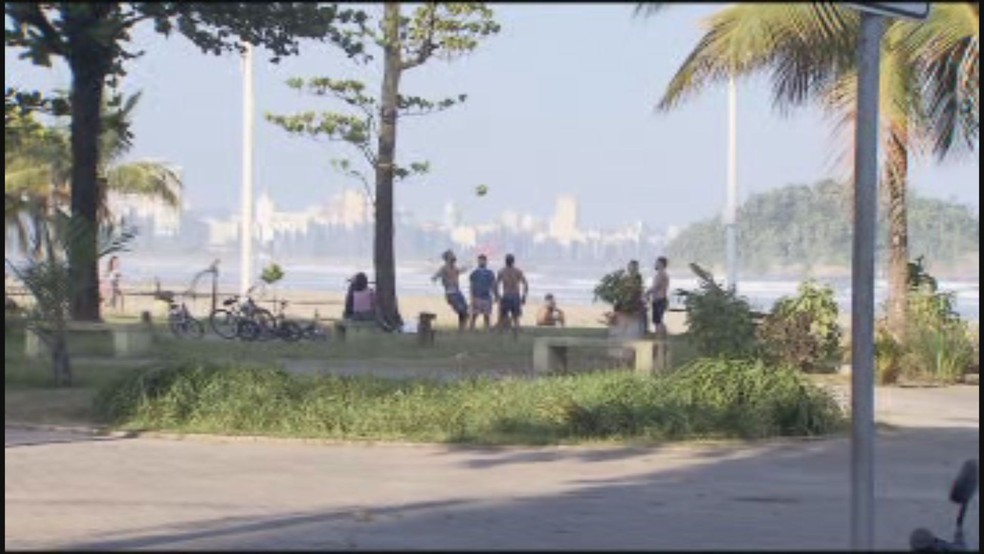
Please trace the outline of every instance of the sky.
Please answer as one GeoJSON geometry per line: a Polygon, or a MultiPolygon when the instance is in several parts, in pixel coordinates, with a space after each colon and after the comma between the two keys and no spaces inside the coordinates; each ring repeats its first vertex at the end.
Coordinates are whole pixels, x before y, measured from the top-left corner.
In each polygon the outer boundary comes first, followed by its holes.
{"type": "MultiPolygon", "coordinates": [[[[719,213],[724,203],[727,162],[727,93],[725,84],[709,89],[671,113],[655,113],[654,105],[677,68],[701,35],[701,20],[722,7],[712,4],[675,5],[652,19],[633,17],[633,4],[493,4],[503,30],[468,56],[449,63],[434,61],[404,74],[402,93],[437,98],[468,93],[467,103],[435,115],[401,119],[398,136],[399,161],[429,160],[430,174],[397,184],[396,206],[412,211],[419,220],[441,220],[446,201],[456,202],[468,222],[489,222],[508,209],[543,217],[551,215],[557,194],[574,194],[580,201],[582,227],[610,227],[640,220],[656,228],[681,225],[719,213]],[[477,185],[486,185],[490,193],[480,198],[474,193],[477,185]]],[[[180,35],[165,39],[144,26],[134,33],[134,46],[147,54],[129,63],[123,91],[143,93],[134,118],[135,145],[127,159],[163,159],[182,168],[188,208],[231,214],[239,209],[241,184],[242,66],[238,55],[205,55],[180,35]]],[[[370,90],[378,90],[381,68],[357,66],[328,45],[305,42],[299,55],[273,65],[260,49],[255,57],[255,189],[270,194],[280,210],[298,210],[323,202],[346,187],[362,186],[331,169],[331,158],[357,156],[347,145],[293,137],[266,121],[263,114],[342,109],[336,101],[306,96],[286,87],[287,78],[324,76],[366,79],[370,90]]],[[[830,122],[817,109],[803,109],[783,117],[772,111],[768,81],[755,77],[738,83],[738,180],[742,196],[790,184],[809,184],[828,177],[845,177],[831,153],[838,150],[830,122]]],[[[979,154],[942,162],[917,158],[911,166],[911,184],[921,193],[978,206],[979,154]]],[[[68,71],[61,63],[46,69],[17,59],[17,50],[5,49],[5,85],[46,90],[69,87],[68,71]]]]}

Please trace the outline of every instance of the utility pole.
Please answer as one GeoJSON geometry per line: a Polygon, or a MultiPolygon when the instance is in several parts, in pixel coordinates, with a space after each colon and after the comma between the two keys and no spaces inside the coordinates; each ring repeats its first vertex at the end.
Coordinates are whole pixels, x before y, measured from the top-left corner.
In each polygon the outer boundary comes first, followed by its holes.
{"type": "Polygon", "coordinates": [[[729,77],[728,94],[728,169],[726,195],[726,203],[724,221],[726,238],[726,264],[727,284],[732,290],[737,290],[738,257],[737,217],[738,203],[737,164],[737,89],[734,74],[729,77]]]}
{"type": "Polygon", "coordinates": [[[878,163],[877,159],[879,104],[880,44],[884,29],[884,18],[876,13],[861,12],[861,36],[858,48],[858,70],[856,132],[854,160],[854,233],[853,237],[851,322],[852,336],[852,373],[851,414],[852,418],[851,481],[851,544],[854,551],[871,551],[874,546],[874,450],[875,434],[874,411],[874,298],[878,163]]]}
{"type": "Polygon", "coordinates": [[[241,243],[240,262],[240,294],[245,296],[249,290],[253,273],[252,261],[253,233],[253,138],[254,114],[252,45],[246,42],[243,57],[243,127],[242,160],[241,222],[240,239],[241,243]]]}

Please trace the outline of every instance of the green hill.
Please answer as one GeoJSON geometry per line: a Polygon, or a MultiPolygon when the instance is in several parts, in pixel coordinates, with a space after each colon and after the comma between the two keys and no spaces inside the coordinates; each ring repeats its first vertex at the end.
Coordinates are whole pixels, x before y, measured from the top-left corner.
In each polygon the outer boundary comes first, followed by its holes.
{"type": "MultiPolygon", "coordinates": [[[[837,273],[846,272],[850,266],[852,226],[851,187],[828,180],[812,185],[792,185],[751,196],[739,209],[739,247],[743,272],[755,274],[798,272],[837,273]]],[[[924,255],[931,270],[940,273],[978,274],[979,246],[979,216],[971,207],[948,201],[926,198],[910,192],[909,207],[910,252],[912,258],[924,255]]],[[[719,217],[689,225],[669,242],[667,252],[673,259],[715,267],[724,265],[724,229],[719,217]]],[[[884,260],[887,227],[880,209],[877,253],[880,263],[884,260]]]]}

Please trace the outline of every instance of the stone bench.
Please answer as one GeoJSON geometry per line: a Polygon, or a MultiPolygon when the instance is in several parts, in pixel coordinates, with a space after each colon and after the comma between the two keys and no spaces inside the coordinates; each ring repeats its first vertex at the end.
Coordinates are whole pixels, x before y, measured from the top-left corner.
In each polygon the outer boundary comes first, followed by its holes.
{"type": "MultiPolygon", "coordinates": [[[[66,326],[66,332],[68,336],[79,334],[98,333],[110,333],[112,337],[114,356],[119,357],[124,357],[142,354],[150,350],[152,342],[152,331],[147,325],[111,325],[99,322],[68,322],[66,326]]],[[[25,335],[25,355],[32,358],[41,357],[46,351],[39,336],[31,330],[26,330],[25,335]]]]}
{"type": "Polygon", "coordinates": [[[333,338],[338,342],[345,342],[349,332],[384,332],[377,321],[369,321],[346,319],[335,320],[333,324],[333,338]]]}
{"type": "Polygon", "coordinates": [[[623,340],[600,338],[563,337],[537,337],[534,342],[533,363],[534,373],[562,372],[567,370],[568,350],[572,348],[587,348],[632,350],[634,355],[633,367],[635,372],[647,374],[668,369],[670,364],[669,346],[667,340],[623,340]]]}

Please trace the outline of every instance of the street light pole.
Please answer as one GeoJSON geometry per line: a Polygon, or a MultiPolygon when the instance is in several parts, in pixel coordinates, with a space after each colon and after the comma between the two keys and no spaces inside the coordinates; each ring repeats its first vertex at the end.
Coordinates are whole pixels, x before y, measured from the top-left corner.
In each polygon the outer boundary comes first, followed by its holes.
{"type": "Polygon", "coordinates": [[[253,271],[252,265],[253,229],[253,132],[254,116],[252,44],[246,43],[243,55],[243,127],[242,160],[241,222],[240,239],[241,247],[240,258],[240,294],[246,295],[250,287],[251,278],[253,271]]]}
{"type": "Polygon", "coordinates": [[[856,132],[854,164],[854,225],[852,267],[851,343],[852,371],[851,413],[852,417],[851,456],[851,542],[854,551],[871,551],[873,547],[874,509],[874,293],[877,204],[877,162],[880,68],[880,44],[884,29],[884,18],[877,14],[861,12],[861,40],[858,47],[858,79],[856,132]]]}
{"type": "Polygon", "coordinates": [[[729,77],[728,95],[728,167],[725,216],[724,221],[726,236],[726,271],[728,288],[737,289],[738,258],[737,215],[738,199],[737,168],[737,91],[734,74],[729,77]]]}

